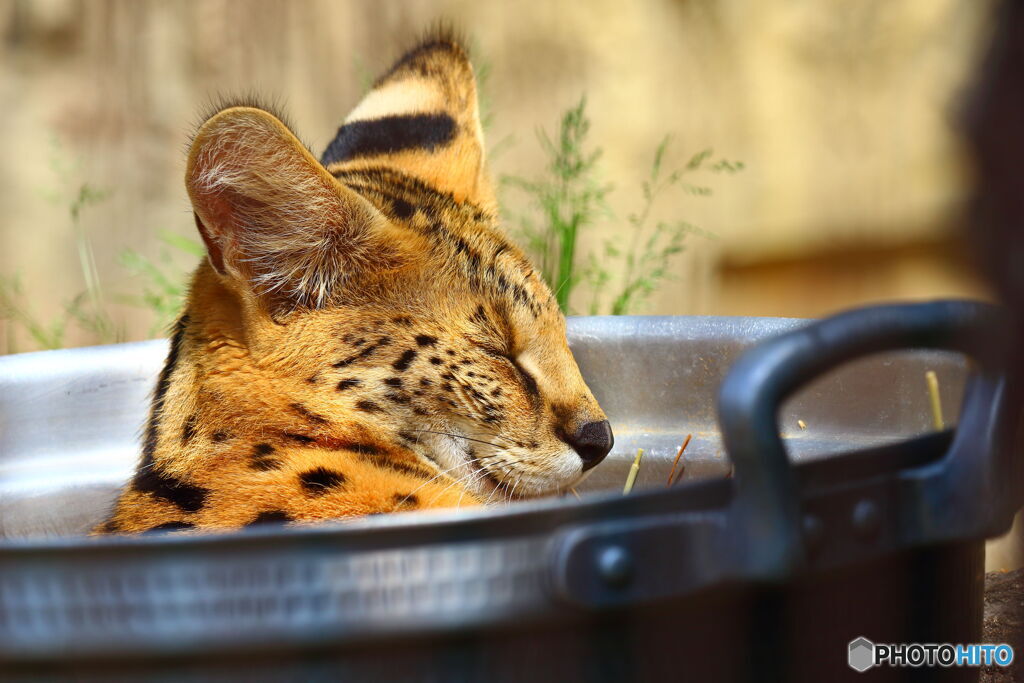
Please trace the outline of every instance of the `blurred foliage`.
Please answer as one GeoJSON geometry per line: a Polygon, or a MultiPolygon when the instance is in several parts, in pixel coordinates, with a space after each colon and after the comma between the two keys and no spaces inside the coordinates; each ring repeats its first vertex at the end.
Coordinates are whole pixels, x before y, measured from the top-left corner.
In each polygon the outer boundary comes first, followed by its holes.
{"type": "Polygon", "coordinates": [[[527,249],[534,259],[534,263],[551,287],[562,310],[568,312],[570,295],[581,279],[576,269],[577,263],[576,250],[580,232],[610,213],[604,198],[612,188],[598,181],[596,167],[602,149],[588,149],[586,139],[591,124],[585,110],[586,100],[584,96],[577,105],[564,112],[560,122],[557,136],[554,140],[544,129],[538,129],[537,138],[548,160],[545,174],[531,181],[517,176],[506,176],[501,179],[504,185],[522,190],[540,214],[539,218],[526,214],[516,216],[527,249]]]}
{"type": "Polygon", "coordinates": [[[563,313],[573,313],[570,303],[572,293],[580,285],[590,288],[588,313],[621,315],[635,313],[663,282],[672,278],[670,267],[673,257],[685,250],[685,239],[691,234],[710,238],[711,234],[684,220],[663,220],[655,218],[657,201],[673,190],[695,197],[712,197],[712,187],[697,181],[703,173],[734,174],[745,168],[742,162],[713,158],[712,150],[706,149],[692,156],[686,165],[666,172],[664,163],[672,139],[667,135],[656,148],[648,177],[641,184],[641,208],[626,217],[629,233],[625,240],[605,240],[599,254],[592,251],[581,259],[577,247],[582,231],[603,220],[615,219],[607,199],[614,188],[600,181],[598,164],[603,149],[588,146],[589,122],[585,97],[563,114],[554,140],[543,128],[536,134],[548,162],[544,174],[531,181],[517,176],[504,176],[502,183],[526,194],[534,213],[510,214],[539,270],[552,289],[563,313]]]}
{"type": "Polygon", "coordinates": [[[53,140],[50,167],[57,179],[57,189],[44,193],[45,200],[66,210],[74,236],[80,272],[86,288],[63,306],[59,313],[47,320],[33,312],[20,275],[0,276],[0,318],[8,323],[8,350],[15,350],[14,330],[22,328],[38,348],[47,349],[63,348],[66,344],[66,333],[72,325],[85,332],[96,343],[112,343],[123,340],[123,328],[116,323],[109,310],[89,238],[82,223],[82,214],[87,209],[101,204],[109,198],[111,191],[75,180],[80,163],[68,163],[57,140],[53,140]]]}
{"type": "MultiPolygon", "coordinates": [[[[504,175],[501,185],[519,191],[527,200],[528,210],[520,215],[506,212],[519,229],[526,250],[553,291],[562,311],[571,314],[570,297],[579,286],[585,288],[589,314],[609,313],[615,315],[636,313],[655,290],[672,277],[672,259],[685,249],[688,236],[710,234],[685,220],[664,220],[657,217],[658,202],[673,191],[697,198],[711,198],[714,190],[700,179],[706,174],[732,174],[744,169],[740,162],[714,158],[710,148],[693,155],[684,166],[667,171],[666,163],[671,141],[667,135],[655,150],[648,177],[641,182],[639,209],[625,218],[629,233],[617,240],[605,240],[599,251],[579,254],[580,233],[600,222],[616,219],[607,202],[613,187],[601,181],[598,164],[603,151],[588,141],[591,125],[584,98],[562,114],[555,136],[540,128],[536,135],[547,163],[542,173],[532,180],[504,175]]],[[[76,167],[65,164],[57,153],[52,165],[65,190],[47,196],[50,201],[67,209],[84,287],[52,320],[35,315],[19,276],[0,277],[0,319],[8,323],[8,350],[14,349],[14,330],[21,328],[38,348],[51,349],[66,346],[68,327],[73,326],[94,343],[111,343],[124,340],[123,328],[115,320],[95,262],[92,246],[81,221],[83,212],[108,200],[110,192],[90,184],[72,182],[76,167]]],[[[162,230],[157,260],[128,248],[119,254],[118,263],[138,284],[139,293],[117,295],[117,302],[146,309],[152,316],[150,337],[163,333],[178,315],[187,293],[187,271],[175,265],[184,257],[194,261],[206,255],[201,242],[162,230]]],[[[491,66],[483,59],[477,69],[481,87],[483,124],[492,122],[485,95],[491,66]]],[[[509,144],[508,138],[496,146],[509,144]]]]}
{"type": "Polygon", "coordinates": [[[671,142],[671,136],[666,136],[656,149],[649,177],[641,183],[642,204],[639,212],[630,214],[627,219],[631,232],[628,249],[622,250],[611,240],[604,241],[604,259],[599,260],[591,253],[588,273],[593,291],[591,314],[597,314],[598,297],[612,277],[606,264],[618,264],[621,274],[619,287],[610,304],[609,314],[622,315],[637,312],[648,297],[665,281],[673,278],[669,267],[672,257],[685,250],[685,240],[689,234],[712,238],[712,234],[684,220],[655,220],[652,216],[657,200],[672,190],[678,190],[697,197],[711,197],[713,192],[711,187],[691,183],[690,178],[704,171],[715,173],[737,173],[744,168],[743,163],[721,159],[714,161],[712,149],[706,149],[693,156],[685,166],[664,174],[665,156],[671,142]]]}
{"type": "MultiPolygon", "coordinates": [[[[66,210],[75,242],[80,274],[85,288],[63,305],[59,313],[49,318],[36,313],[29,302],[33,299],[27,291],[20,275],[0,276],[0,319],[7,323],[7,347],[10,352],[18,351],[14,333],[22,329],[37,349],[59,349],[68,345],[67,334],[72,328],[82,332],[91,344],[115,343],[125,340],[123,325],[116,321],[96,264],[92,244],[81,217],[86,210],[103,204],[112,195],[110,190],[75,180],[81,164],[68,162],[59,144],[55,141],[51,167],[58,181],[58,189],[42,193],[47,201],[66,210]]],[[[118,301],[147,309],[155,317],[149,332],[152,337],[167,330],[184,301],[186,273],[172,267],[170,249],[198,258],[205,254],[201,243],[167,232],[158,235],[162,245],[159,264],[136,252],[125,249],[118,261],[130,274],[141,281],[142,295],[121,295],[113,297],[118,301]]]]}
{"type": "Polygon", "coordinates": [[[151,337],[168,329],[180,313],[187,291],[187,274],[174,266],[173,250],[200,259],[205,256],[205,249],[201,242],[163,230],[158,237],[161,243],[159,261],[155,262],[138,252],[128,249],[121,252],[119,262],[123,267],[142,282],[142,294],[126,297],[125,302],[149,309],[153,314],[154,320],[149,330],[151,337]]]}

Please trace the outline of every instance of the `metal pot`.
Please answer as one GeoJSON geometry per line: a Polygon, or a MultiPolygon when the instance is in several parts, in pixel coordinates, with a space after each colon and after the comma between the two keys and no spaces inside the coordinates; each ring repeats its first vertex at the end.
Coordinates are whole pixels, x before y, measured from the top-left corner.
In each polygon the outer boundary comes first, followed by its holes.
{"type": "MultiPolygon", "coordinates": [[[[998,316],[988,307],[959,302],[869,308],[815,323],[703,318],[686,330],[687,320],[580,320],[572,326],[573,353],[616,427],[619,444],[654,447],[642,480],[652,485],[627,497],[611,491],[482,511],[392,516],[300,529],[257,529],[214,537],[43,538],[27,504],[61,504],[69,513],[48,512],[50,529],[75,532],[103,512],[99,491],[110,474],[78,475],[90,502],[76,507],[68,486],[34,490],[23,474],[58,456],[28,436],[66,410],[69,396],[49,391],[49,414],[36,403],[40,377],[0,364],[2,543],[0,547],[0,664],[7,678],[34,675],[101,680],[327,680],[837,680],[849,675],[846,644],[861,635],[879,642],[978,642],[984,539],[1005,530],[1022,500],[1021,466],[1012,461],[1018,406],[997,354],[983,343],[1000,337],[998,316]],[[966,353],[974,359],[956,430],[902,438],[926,430],[929,419],[922,368],[937,368],[947,389],[963,377],[963,365],[944,355],[884,356],[859,363],[821,380],[819,375],[858,356],[911,347],[966,353]],[[683,425],[678,404],[710,395],[740,349],[781,330],[738,359],[720,388],[719,419],[735,479],[707,477],[728,468],[708,423],[708,403],[694,404],[683,425]],[[685,431],[697,434],[683,485],[664,489],[667,462],[685,431]],[[808,426],[787,440],[793,463],[779,437],[780,405],[792,395],[780,422],[792,430],[798,415],[808,426]],[[636,353],[646,327],[649,353],[636,353]]],[[[79,444],[93,466],[121,450],[88,429],[79,444]]],[[[616,483],[631,454],[622,448],[594,484],[616,483]]],[[[971,680],[976,669],[916,671],[917,675],[971,680]]],[[[104,396],[138,392],[133,380],[113,388],[109,376],[104,396]]],[[[124,365],[152,348],[120,349],[124,365]]],[[[39,357],[26,360],[38,373],[55,365],[39,357]]],[[[915,670],[874,670],[896,679],[915,670]]]]}

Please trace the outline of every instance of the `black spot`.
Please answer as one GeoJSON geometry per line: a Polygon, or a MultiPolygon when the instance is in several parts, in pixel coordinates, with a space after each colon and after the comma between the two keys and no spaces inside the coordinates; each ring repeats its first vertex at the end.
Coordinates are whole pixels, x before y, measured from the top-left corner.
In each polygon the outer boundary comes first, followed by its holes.
{"type": "Polygon", "coordinates": [[[169,521],[153,527],[142,532],[144,534],[154,533],[168,531],[195,528],[195,525],[191,523],[183,521],[169,521]]]}
{"type": "Polygon", "coordinates": [[[424,395],[424,391],[418,389],[413,391],[413,395],[417,397],[420,397],[424,395]]]}
{"type": "Polygon", "coordinates": [[[411,317],[402,315],[404,316],[398,316],[393,318],[392,321],[393,323],[404,326],[408,326],[412,325],[413,321],[411,317]]]}
{"type": "Polygon", "coordinates": [[[450,372],[446,372],[441,375],[441,378],[447,380],[451,381],[455,379],[454,375],[450,372]]]}
{"type": "Polygon", "coordinates": [[[356,409],[366,412],[380,412],[381,410],[380,406],[376,403],[366,400],[359,400],[355,405],[356,409]]]}
{"type": "Polygon", "coordinates": [[[443,362],[440,357],[434,356],[429,359],[430,363],[434,365],[439,365],[443,363],[443,362]]]}
{"type": "Polygon", "coordinates": [[[353,342],[353,346],[357,348],[363,346],[366,342],[365,338],[359,338],[353,342]]]}
{"type": "Polygon", "coordinates": [[[453,391],[453,385],[447,382],[445,382],[441,387],[443,391],[449,392],[453,391]]]}
{"type": "Polygon", "coordinates": [[[392,392],[390,392],[385,395],[385,398],[397,404],[405,405],[409,403],[411,399],[407,394],[403,394],[392,392]]]}
{"type": "Polygon", "coordinates": [[[476,274],[480,271],[481,259],[479,255],[474,250],[469,250],[468,255],[469,264],[469,268],[471,273],[476,274]]]}
{"type": "Polygon", "coordinates": [[[355,158],[394,153],[411,149],[421,149],[432,152],[451,143],[457,131],[456,123],[450,115],[442,113],[385,116],[375,119],[350,122],[340,127],[335,137],[324,152],[321,161],[325,165],[355,158]]]}
{"type": "Polygon", "coordinates": [[[428,387],[432,385],[432,381],[430,379],[426,378],[421,378],[419,381],[420,386],[424,387],[428,387]]]}
{"type": "Polygon", "coordinates": [[[402,371],[406,370],[417,355],[416,349],[408,349],[391,365],[395,370],[402,371]]]}
{"type": "Polygon", "coordinates": [[[203,487],[187,483],[177,478],[163,473],[152,466],[145,469],[140,469],[133,479],[133,487],[137,491],[151,494],[155,497],[163,499],[186,511],[195,512],[202,508],[210,491],[203,487]]]}
{"type": "Polygon", "coordinates": [[[338,368],[346,367],[359,360],[364,358],[372,353],[376,349],[372,346],[368,346],[355,355],[345,358],[333,364],[333,367],[338,368]]]}
{"type": "Polygon", "coordinates": [[[102,529],[104,533],[117,533],[120,529],[118,522],[114,519],[110,519],[103,525],[102,529]]]}
{"type": "Polygon", "coordinates": [[[320,415],[314,413],[304,406],[298,403],[289,404],[291,409],[313,424],[322,425],[329,424],[329,420],[320,415]]]}
{"type": "Polygon", "coordinates": [[[271,510],[262,512],[254,519],[246,524],[247,527],[272,523],[284,523],[293,521],[293,518],[285,512],[280,510],[271,510]]]}
{"type": "Polygon", "coordinates": [[[327,493],[329,489],[339,487],[344,485],[346,481],[346,477],[340,472],[322,467],[318,467],[299,475],[299,481],[301,486],[308,495],[317,496],[327,493]]]}
{"type": "Polygon", "coordinates": [[[398,461],[390,460],[377,460],[372,463],[381,468],[389,470],[417,478],[428,479],[432,478],[435,474],[424,468],[398,461]]]}
{"type": "Polygon", "coordinates": [[[422,335],[416,335],[415,340],[418,346],[423,347],[432,347],[436,345],[438,340],[434,336],[422,335]]]}
{"type": "Polygon", "coordinates": [[[496,398],[497,397],[501,396],[502,392],[502,391],[501,387],[497,387],[492,391],[491,395],[496,398]]]}
{"type": "Polygon", "coordinates": [[[387,378],[388,379],[383,380],[383,383],[388,386],[396,388],[402,388],[403,384],[402,379],[397,377],[387,378]]]}
{"type": "Polygon", "coordinates": [[[419,504],[419,498],[412,493],[406,494],[395,493],[392,499],[394,503],[397,507],[404,508],[416,508],[419,504]]]}
{"type": "Polygon", "coordinates": [[[413,409],[414,414],[415,414],[419,416],[424,416],[428,415],[428,411],[416,405],[413,409]]]}
{"type": "Polygon", "coordinates": [[[353,378],[349,378],[339,381],[335,390],[339,391],[343,391],[361,384],[361,380],[353,378]]]}
{"type": "Polygon", "coordinates": [[[445,352],[450,356],[455,356],[456,354],[455,350],[449,349],[445,352]]]}
{"type": "Polygon", "coordinates": [[[360,456],[377,456],[385,454],[386,450],[373,444],[357,443],[355,444],[349,444],[344,447],[344,450],[349,450],[357,452],[360,456]]]}
{"type": "Polygon", "coordinates": [[[315,443],[316,439],[312,437],[306,435],[295,433],[288,432],[284,432],[283,435],[284,437],[289,439],[306,445],[315,443]]]}
{"type": "Polygon", "coordinates": [[[400,198],[394,198],[392,202],[392,208],[396,217],[402,220],[408,220],[413,215],[415,208],[407,201],[400,198]]]}
{"type": "Polygon", "coordinates": [[[418,440],[414,434],[407,432],[401,432],[401,431],[396,434],[402,441],[414,443],[418,440]]]}
{"type": "Polygon", "coordinates": [[[197,415],[193,414],[187,418],[187,419],[182,430],[181,441],[182,444],[188,444],[195,435],[196,425],[198,419],[197,415]]]}
{"type": "Polygon", "coordinates": [[[261,471],[267,471],[279,468],[282,464],[281,460],[273,455],[275,451],[274,447],[266,443],[256,444],[254,448],[250,465],[254,469],[261,471]]]}
{"type": "Polygon", "coordinates": [[[317,384],[319,380],[317,374],[315,374],[305,379],[306,383],[313,385],[317,384]]]}
{"type": "Polygon", "coordinates": [[[388,345],[391,341],[389,337],[385,336],[379,339],[373,344],[369,345],[362,349],[357,353],[333,364],[333,367],[338,368],[346,367],[373,354],[377,350],[382,347],[388,345]]]}

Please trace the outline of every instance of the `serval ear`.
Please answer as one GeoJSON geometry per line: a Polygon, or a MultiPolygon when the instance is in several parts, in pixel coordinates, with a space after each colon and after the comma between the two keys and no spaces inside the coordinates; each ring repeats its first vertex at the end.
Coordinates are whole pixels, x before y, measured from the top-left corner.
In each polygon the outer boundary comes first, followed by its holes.
{"type": "Polygon", "coordinates": [[[388,235],[393,228],[370,203],[335,180],[278,118],[259,108],[244,106],[222,109],[202,124],[192,143],[186,171],[186,185],[211,263],[220,274],[242,280],[274,309],[315,308],[327,306],[337,297],[347,279],[364,268],[395,267],[398,256],[388,235]]]}
{"type": "Polygon", "coordinates": [[[457,201],[471,201],[487,209],[495,209],[495,197],[485,170],[483,133],[479,118],[476,83],[466,49],[448,32],[436,32],[400,58],[374,85],[372,89],[348,116],[321,158],[323,164],[343,180],[345,172],[381,166],[417,177],[435,189],[452,194],[457,201]]]}

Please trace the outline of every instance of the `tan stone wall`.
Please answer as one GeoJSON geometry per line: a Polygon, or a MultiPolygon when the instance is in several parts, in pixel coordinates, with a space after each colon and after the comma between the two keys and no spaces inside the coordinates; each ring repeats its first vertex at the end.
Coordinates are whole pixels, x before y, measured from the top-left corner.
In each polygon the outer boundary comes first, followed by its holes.
{"type": "MultiPolygon", "coordinates": [[[[153,0],[0,0],[0,92],[4,103],[0,133],[0,274],[21,273],[35,311],[49,317],[84,287],[66,205],[44,195],[72,191],[84,180],[113,194],[82,215],[110,299],[138,287],[115,261],[125,247],[156,257],[160,229],[191,235],[193,229],[181,181],[183,148],[198,110],[216,93],[255,90],[284,101],[302,136],[319,152],[362,90],[359,74],[378,71],[422,28],[438,18],[454,18],[492,65],[486,92],[494,116],[489,141],[515,138],[491,164],[496,172],[533,174],[543,163],[533,134],[538,125],[551,129],[560,113],[586,92],[593,122],[592,140],[603,147],[602,174],[617,187],[611,205],[618,217],[590,233],[589,243],[626,237],[624,216],[634,209],[654,148],[665,133],[673,134],[676,163],[705,146],[748,165],[741,175],[715,180],[716,196],[701,200],[680,193],[664,205],[663,216],[684,218],[718,234],[718,240],[698,239],[672,264],[678,278],[655,296],[647,312],[817,315],[845,305],[879,299],[983,292],[961,263],[963,251],[947,235],[960,225],[968,182],[961,144],[952,127],[958,95],[985,36],[989,4],[958,0],[874,0],[869,2],[752,0],[533,2],[369,2],[226,0],[168,2],[153,0]],[[74,167],[61,187],[53,160],[74,167]]],[[[115,305],[128,339],[144,336],[150,321],[145,311],[115,305]]],[[[0,351],[30,348],[23,335],[0,329],[0,351]]]]}

